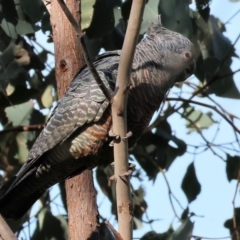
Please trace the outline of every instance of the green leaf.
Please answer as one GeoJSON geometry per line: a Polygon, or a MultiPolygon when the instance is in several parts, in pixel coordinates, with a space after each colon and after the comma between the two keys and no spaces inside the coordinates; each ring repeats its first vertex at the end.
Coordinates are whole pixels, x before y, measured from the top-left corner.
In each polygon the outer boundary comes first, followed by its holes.
{"type": "Polygon", "coordinates": [[[207,81],[214,79],[212,78],[217,79],[214,83],[209,86],[209,93],[213,93],[217,95],[217,96],[236,99],[240,99],[240,94],[233,80],[233,76],[232,71],[229,65],[223,64],[218,71],[216,75],[214,75],[216,71],[219,67],[221,63],[221,61],[213,57],[210,57],[206,59],[205,58],[202,68],[205,72],[207,81]]]}
{"type": "Polygon", "coordinates": [[[145,34],[148,29],[150,22],[154,20],[158,14],[157,10],[158,8],[158,1],[156,0],[149,0],[146,5],[144,10],[143,19],[140,30],[140,34],[145,34]]]}
{"type": "Polygon", "coordinates": [[[12,105],[16,105],[21,104],[35,97],[39,92],[38,90],[34,89],[27,89],[26,87],[20,86],[16,86],[14,92],[9,96],[5,96],[5,95],[0,93],[0,97],[1,99],[0,104],[0,108],[4,109],[5,108],[12,105]]]}
{"type": "Polygon", "coordinates": [[[37,21],[41,20],[41,19],[43,15],[44,9],[43,4],[41,0],[20,0],[20,4],[23,10],[26,14],[27,15],[31,18],[33,22],[37,22],[37,21]]]}
{"type": "Polygon", "coordinates": [[[156,231],[151,231],[147,233],[141,238],[139,239],[142,240],[168,240],[171,235],[173,232],[173,230],[171,226],[168,230],[169,231],[167,231],[163,233],[159,233],[161,234],[154,232],[156,231]]]}
{"type": "Polygon", "coordinates": [[[232,62],[231,57],[238,57],[235,52],[235,50],[230,40],[222,33],[226,31],[226,30],[225,26],[221,20],[211,15],[209,19],[209,26],[210,32],[212,39],[212,47],[214,52],[214,56],[219,60],[221,61],[225,59],[225,62],[226,65],[230,66],[232,62]],[[226,57],[226,56],[228,56],[227,60],[226,57]]]}
{"type": "Polygon", "coordinates": [[[235,238],[236,232],[237,230],[239,235],[240,233],[240,231],[238,227],[237,228],[236,230],[236,226],[238,226],[240,225],[240,209],[239,207],[234,209],[234,218],[226,220],[225,224],[224,222],[224,227],[229,229],[230,233],[231,237],[232,235],[232,240],[236,240],[238,238],[235,238]],[[236,224],[236,225],[235,227],[234,225],[234,221],[236,224]]]}
{"type": "MultiPolygon", "coordinates": [[[[23,104],[13,106],[9,107],[6,108],[5,111],[9,121],[11,122],[13,126],[22,126],[20,125],[27,126],[33,124],[37,124],[45,122],[44,121],[44,116],[37,110],[33,109],[33,103],[30,101],[23,104]]],[[[29,152],[29,150],[36,138],[37,134],[37,133],[33,131],[29,132],[30,131],[23,131],[25,132],[20,132],[16,134],[16,136],[15,141],[12,142],[9,148],[9,158],[13,158],[18,160],[18,163],[22,164],[25,163],[29,152]]]]}
{"type": "Polygon", "coordinates": [[[183,221],[181,226],[176,230],[174,232],[169,238],[168,240],[189,240],[191,238],[194,225],[194,223],[192,223],[190,219],[187,219],[183,221]]]}
{"type": "Polygon", "coordinates": [[[27,22],[22,20],[18,20],[17,24],[16,26],[11,23],[11,22],[6,21],[6,19],[3,19],[1,23],[1,26],[5,32],[9,37],[13,39],[17,39],[18,34],[21,35],[33,33],[38,30],[39,30],[39,27],[33,25],[27,22]]]}
{"type": "Polygon", "coordinates": [[[147,208],[147,203],[144,198],[145,194],[144,189],[141,187],[139,187],[139,189],[133,191],[133,202],[134,210],[133,208],[134,216],[134,223],[133,227],[134,229],[138,229],[142,228],[142,217],[145,212],[146,212],[147,208]]]}
{"type": "Polygon", "coordinates": [[[186,106],[188,107],[184,107],[184,111],[182,115],[186,120],[186,126],[189,130],[188,134],[194,131],[200,131],[204,129],[207,129],[217,121],[215,121],[213,120],[211,112],[203,113],[203,112],[199,110],[195,110],[195,108],[189,105],[186,106]]]}
{"type": "Polygon", "coordinates": [[[15,5],[14,0],[10,0],[6,1],[1,1],[1,12],[2,18],[5,18],[7,22],[11,22],[14,26],[15,25],[17,24],[17,20],[18,16],[15,5]]]}
{"type": "Polygon", "coordinates": [[[43,208],[38,215],[37,227],[36,228],[31,239],[34,240],[50,239],[53,240],[67,240],[68,238],[68,228],[66,219],[62,216],[61,215],[57,216],[52,215],[52,214],[47,208],[43,208]]]}
{"type": "Polygon", "coordinates": [[[158,166],[164,169],[168,169],[171,165],[174,160],[179,156],[183,155],[185,152],[187,147],[185,142],[177,138],[176,136],[172,135],[171,127],[169,123],[165,120],[158,123],[157,127],[157,131],[154,133],[149,131],[149,132],[144,133],[140,140],[138,142],[136,147],[131,152],[135,157],[143,169],[147,174],[149,178],[154,180],[159,172],[158,166]],[[174,142],[174,146],[170,145],[174,142]]]}
{"type": "Polygon", "coordinates": [[[52,106],[53,100],[53,94],[52,96],[53,87],[52,85],[48,85],[44,91],[41,97],[41,101],[44,107],[46,108],[50,108],[52,106]]]}
{"type": "Polygon", "coordinates": [[[111,181],[108,179],[114,175],[114,171],[112,166],[107,166],[105,169],[98,167],[96,171],[96,178],[99,185],[102,191],[108,198],[112,205],[111,210],[112,214],[117,215],[116,204],[116,185],[114,181],[111,181]]]}
{"type": "Polygon", "coordinates": [[[50,22],[50,16],[48,12],[49,11],[45,12],[42,18],[41,24],[41,28],[44,34],[45,33],[48,31],[50,31],[51,33],[52,30],[50,22]]]}
{"type": "MultiPolygon", "coordinates": [[[[91,17],[89,16],[87,17],[88,21],[91,20],[91,21],[90,25],[86,28],[85,29],[87,35],[89,39],[97,38],[101,38],[112,32],[113,29],[115,24],[114,23],[114,14],[113,10],[114,6],[114,2],[111,0],[100,0],[96,1],[93,7],[93,13],[91,17]]],[[[89,3],[90,4],[92,4],[92,2],[88,1],[87,5],[82,5],[82,7],[86,7],[84,8],[90,9],[89,3]]],[[[83,24],[86,23],[83,19],[83,24]]],[[[82,8],[82,12],[84,12],[84,9],[82,8]]],[[[92,13],[92,8],[90,12],[92,13]]]]}
{"type": "Polygon", "coordinates": [[[82,12],[81,17],[81,28],[84,29],[88,28],[90,25],[92,19],[93,13],[93,6],[95,2],[95,0],[82,0],[81,3],[81,8],[82,12]]]}
{"type": "Polygon", "coordinates": [[[167,1],[161,0],[163,1],[159,1],[158,9],[159,13],[161,16],[163,26],[174,31],[178,32],[191,39],[192,37],[192,25],[191,20],[189,14],[189,4],[192,2],[188,0],[177,0],[167,1]]]}
{"type": "Polygon", "coordinates": [[[186,220],[188,218],[189,212],[189,207],[187,207],[183,212],[181,216],[181,220],[186,220]]]}
{"type": "Polygon", "coordinates": [[[5,82],[11,81],[11,84],[15,86],[18,85],[25,85],[25,81],[29,79],[29,74],[25,67],[30,64],[30,57],[28,51],[24,48],[23,48],[21,43],[20,42],[17,46],[14,41],[10,41],[10,42],[7,48],[3,51],[2,56],[2,61],[0,65],[0,82],[7,83],[5,82]]]}
{"type": "Polygon", "coordinates": [[[226,170],[228,181],[235,180],[233,179],[238,180],[238,174],[240,166],[240,157],[238,156],[231,156],[227,154],[226,169],[226,170]]]}
{"type": "Polygon", "coordinates": [[[13,126],[26,125],[28,125],[30,121],[30,117],[33,110],[33,102],[30,101],[22,104],[9,107],[6,108],[5,111],[10,122],[12,122],[13,126]]]}
{"type": "Polygon", "coordinates": [[[201,190],[201,186],[197,178],[195,170],[194,163],[192,163],[188,166],[187,171],[183,179],[181,187],[185,194],[187,198],[189,203],[190,203],[195,200],[198,194],[199,194],[201,190]]]}
{"type": "MultiPolygon", "coordinates": [[[[13,126],[25,125],[29,125],[30,121],[30,119],[33,109],[33,103],[31,102],[26,102],[26,103],[9,107],[8,106],[5,110],[6,114],[10,122],[12,122],[13,126]]],[[[21,132],[16,135],[16,145],[12,143],[10,150],[11,154],[15,153],[14,157],[16,160],[17,158],[19,163],[23,163],[26,161],[29,151],[27,144],[27,142],[28,132],[21,132]]]]}

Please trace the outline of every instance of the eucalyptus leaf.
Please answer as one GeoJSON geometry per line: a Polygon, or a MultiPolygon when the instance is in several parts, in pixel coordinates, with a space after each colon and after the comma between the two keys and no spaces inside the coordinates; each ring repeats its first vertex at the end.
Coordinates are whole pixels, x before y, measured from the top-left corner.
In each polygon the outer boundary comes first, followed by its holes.
{"type": "Polygon", "coordinates": [[[202,68],[205,72],[207,81],[212,81],[212,79],[214,79],[214,83],[209,86],[209,93],[213,93],[217,95],[217,96],[229,98],[240,99],[240,94],[233,80],[233,74],[231,69],[229,65],[225,64],[226,63],[222,64],[221,61],[216,58],[212,57],[210,57],[206,59],[205,58],[202,68]]]}
{"type": "Polygon", "coordinates": [[[52,214],[47,208],[43,208],[38,215],[37,227],[36,228],[31,239],[32,240],[40,240],[44,239],[51,240],[67,240],[68,238],[68,228],[66,219],[62,216],[61,215],[57,216],[52,215],[52,214]]]}
{"type": "Polygon", "coordinates": [[[53,100],[53,94],[52,96],[53,87],[52,85],[48,85],[44,91],[41,97],[41,99],[42,103],[45,108],[50,108],[52,106],[53,100]]]}
{"type": "Polygon", "coordinates": [[[195,163],[191,163],[188,167],[185,175],[182,182],[181,187],[185,194],[187,198],[189,203],[190,203],[193,201],[194,201],[201,191],[201,186],[197,178],[195,169],[194,164],[195,163]]]}
{"type": "Polygon", "coordinates": [[[163,26],[167,28],[180,33],[191,39],[192,37],[192,25],[191,20],[189,14],[189,7],[190,1],[188,0],[174,0],[170,1],[162,0],[159,3],[158,7],[158,11],[161,16],[163,26]]]}
{"type": "Polygon", "coordinates": [[[234,180],[238,180],[240,176],[238,176],[239,171],[240,167],[240,157],[238,156],[230,156],[228,153],[227,155],[226,168],[226,172],[228,181],[234,180]]]}
{"type": "Polygon", "coordinates": [[[195,108],[189,105],[188,106],[184,108],[184,112],[182,115],[186,120],[186,126],[189,130],[188,134],[189,133],[196,131],[198,132],[204,129],[207,129],[215,123],[217,122],[212,118],[212,114],[211,112],[203,113],[203,112],[199,110],[195,110],[195,108]]]}
{"type": "Polygon", "coordinates": [[[173,233],[168,239],[169,240],[189,240],[191,238],[194,225],[194,223],[192,223],[190,219],[187,219],[183,221],[181,226],[176,230],[173,233]]]}
{"type": "Polygon", "coordinates": [[[29,0],[20,0],[20,3],[21,7],[24,11],[31,19],[34,22],[41,20],[42,17],[44,12],[43,2],[40,0],[33,0],[35,1],[29,0]]]}

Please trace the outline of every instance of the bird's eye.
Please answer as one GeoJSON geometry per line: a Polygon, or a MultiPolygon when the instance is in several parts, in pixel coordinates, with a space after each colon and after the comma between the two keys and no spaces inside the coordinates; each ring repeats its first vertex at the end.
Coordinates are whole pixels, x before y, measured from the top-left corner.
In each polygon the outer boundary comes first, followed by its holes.
{"type": "Polygon", "coordinates": [[[188,60],[191,56],[192,55],[188,52],[187,51],[184,55],[188,60]]]}

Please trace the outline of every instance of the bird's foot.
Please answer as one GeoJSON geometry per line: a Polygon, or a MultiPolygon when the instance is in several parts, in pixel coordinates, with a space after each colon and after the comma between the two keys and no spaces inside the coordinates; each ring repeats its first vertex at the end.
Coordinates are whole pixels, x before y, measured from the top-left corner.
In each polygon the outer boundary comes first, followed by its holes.
{"type": "Polygon", "coordinates": [[[117,179],[115,175],[113,175],[108,179],[111,181],[115,181],[115,183],[117,179]]]}
{"type": "Polygon", "coordinates": [[[120,137],[120,135],[115,134],[111,129],[108,134],[109,136],[114,138],[115,139],[111,141],[109,145],[109,146],[113,146],[115,142],[120,142],[120,139],[124,140],[132,136],[132,132],[130,131],[127,133],[125,137],[120,137]]]}
{"type": "Polygon", "coordinates": [[[136,165],[132,163],[129,163],[129,167],[128,171],[118,176],[123,177],[132,176],[130,175],[134,172],[136,165]]]}
{"type": "Polygon", "coordinates": [[[129,131],[124,138],[123,136],[122,139],[126,139],[132,136],[133,135],[131,131],[129,131]]]}
{"type": "MultiPolygon", "coordinates": [[[[132,163],[129,163],[129,167],[128,171],[124,173],[119,175],[120,177],[124,177],[131,176],[132,173],[134,172],[136,165],[132,163]]],[[[114,180],[115,182],[117,179],[115,175],[112,176],[108,179],[112,181],[114,180]]],[[[113,166],[115,165],[113,161],[110,165],[113,167],[115,167],[113,166]]]]}

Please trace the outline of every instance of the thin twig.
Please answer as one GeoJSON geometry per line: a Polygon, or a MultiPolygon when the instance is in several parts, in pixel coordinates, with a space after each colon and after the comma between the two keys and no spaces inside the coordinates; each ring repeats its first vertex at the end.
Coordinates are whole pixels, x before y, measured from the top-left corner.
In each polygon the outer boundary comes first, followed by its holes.
{"type": "Polygon", "coordinates": [[[3,134],[10,132],[17,132],[32,131],[38,131],[42,130],[45,126],[45,124],[39,124],[35,125],[21,126],[12,127],[7,129],[5,129],[0,131],[0,135],[3,134]]]}
{"type": "Polygon", "coordinates": [[[57,0],[61,8],[70,22],[75,32],[81,43],[84,57],[85,61],[95,80],[102,91],[108,100],[111,102],[112,98],[112,95],[108,89],[104,84],[100,77],[91,60],[90,59],[85,43],[83,38],[85,33],[82,32],[80,27],[79,25],[71,13],[63,0],[57,0]]]}
{"type": "Polygon", "coordinates": [[[213,154],[217,156],[225,162],[227,161],[212,148],[212,143],[211,143],[207,140],[203,134],[201,129],[200,129],[196,123],[189,118],[188,117],[184,117],[183,114],[178,111],[176,112],[182,117],[186,118],[187,120],[188,121],[195,127],[197,131],[205,142],[206,142],[206,146],[211,150],[213,154]]]}
{"type": "Polygon", "coordinates": [[[159,171],[163,174],[164,179],[167,185],[168,190],[168,194],[171,206],[174,213],[174,214],[178,220],[182,220],[181,219],[178,215],[172,200],[171,196],[174,196],[172,193],[170,186],[170,185],[166,176],[165,173],[162,168],[158,166],[159,171]]]}
{"type": "Polygon", "coordinates": [[[234,195],[232,202],[233,208],[233,226],[234,232],[236,236],[236,240],[240,240],[239,232],[237,227],[237,223],[235,209],[235,203],[236,199],[239,186],[240,172],[240,166],[238,166],[238,169],[237,182],[235,190],[234,195]]]}
{"type": "Polygon", "coordinates": [[[45,47],[35,40],[29,39],[32,41],[41,48],[47,53],[53,56],[55,56],[55,54],[51,51],[47,50],[45,47]]]}
{"type": "Polygon", "coordinates": [[[230,17],[224,24],[225,25],[229,23],[239,12],[240,14],[240,9],[230,17]]]}
{"type": "MultiPolygon", "coordinates": [[[[207,104],[196,101],[190,99],[178,98],[168,98],[165,100],[172,101],[180,101],[188,103],[191,103],[206,107],[211,109],[218,113],[221,117],[222,117],[231,125],[234,130],[240,134],[240,130],[235,126],[231,120],[230,120],[221,112],[214,106],[207,104]]],[[[178,110],[177,108],[176,111],[178,110]]],[[[233,116],[232,114],[231,116],[233,116]]]]}

